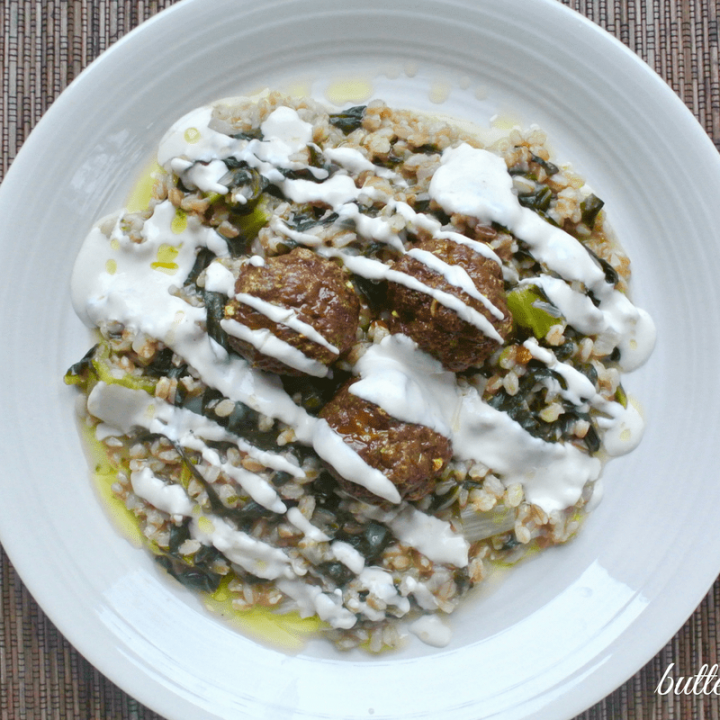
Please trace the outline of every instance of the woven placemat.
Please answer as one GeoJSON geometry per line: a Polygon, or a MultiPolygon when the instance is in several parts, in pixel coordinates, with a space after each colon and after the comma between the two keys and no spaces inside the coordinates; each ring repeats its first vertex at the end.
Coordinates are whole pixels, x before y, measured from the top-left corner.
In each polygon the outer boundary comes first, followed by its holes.
{"type": "MultiPolygon", "coordinates": [[[[0,0],[0,69],[2,81],[0,100],[0,182],[28,133],[58,95],[89,62],[132,28],[175,2],[171,0],[0,0]]],[[[0,550],[0,720],[162,720],[160,716],[139,704],[94,669],[66,640],[40,610],[20,580],[5,553],[0,550]]],[[[561,0],[612,33],[653,67],[683,100],[720,149],[720,68],[718,64],[718,21],[720,2],[705,0],[561,0]]],[[[717,720],[720,716],[718,696],[657,694],[655,690],[668,665],[674,662],[677,675],[695,675],[703,665],[719,664],[720,579],[676,636],[650,663],[611,695],[581,715],[577,720],[717,720]]]]}

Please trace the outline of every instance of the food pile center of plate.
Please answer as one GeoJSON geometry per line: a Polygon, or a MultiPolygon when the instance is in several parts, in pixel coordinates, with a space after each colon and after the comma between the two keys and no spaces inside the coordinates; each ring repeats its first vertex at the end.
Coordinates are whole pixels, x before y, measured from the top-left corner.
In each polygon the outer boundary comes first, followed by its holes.
{"type": "Polygon", "coordinates": [[[72,281],[73,303],[81,319],[99,331],[99,342],[65,377],[85,393],[84,423],[111,468],[113,491],[135,519],[158,562],[179,581],[210,596],[226,598],[238,612],[257,607],[313,619],[318,630],[343,649],[360,645],[372,650],[401,645],[409,630],[431,645],[446,645],[452,637],[443,618],[500,563],[514,563],[529,552],[568,540],[598,496],[603,462],[633,449],[642,437],[643,420],[621,385],[621,374],[641,366],[652,350],[655,334],[651,318],[628,299],[630,264],[606,221],[602,202],[571,169],[552,163],[543,132],[512,130],[488,143],[445,120],[388,107],[380,101],[334,114],[319,104],[271,93],[260,100],[236,99],[197,109],[175,122],[159,146],[156,182],[148,208],[107,217],[92,230],[79,253],[72,281]]]}

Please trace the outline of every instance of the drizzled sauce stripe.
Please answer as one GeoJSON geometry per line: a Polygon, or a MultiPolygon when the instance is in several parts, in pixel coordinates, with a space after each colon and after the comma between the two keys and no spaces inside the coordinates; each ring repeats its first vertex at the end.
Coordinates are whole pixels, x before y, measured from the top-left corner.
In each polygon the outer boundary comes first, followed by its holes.
{"type": "Polygon", "coordinates": [[[295,331],[310,340],[324,347],[334,354],[339,354],[338,348],[327,341],[327,339],[312,326],[299,319],[298,314],[291,308],[279,306],[247,293],[238,293],[233,296],[238,301],[250,307],[264,315],[274,322],[285,326],[295,331]]]}
{"type": "Polygon", "coordinates": [[[459,265],[452,265],[445,262],[429,251],[413,248],[406,254],[442,276],[450,284],[462,290],[473,298],[477,300],[495,317],[499,320],[504,320],[505,316],[498,308],[489,301],[487,297],[478,291],[472,279],[464,268],[459,265]]]}
{"type": "Polygon", "coordinates": [[[329,371],[327,366],[320,362],[307,356],[298,349],[277,337],[268,328],[253,329],[233,319],[225,319],[220,321],[221,328],[233,337],[247,342],[263,354],[275,358],[289,367],[315,377],[326,377],[329,371]]]}
{"type": "Polygon", "coordinates": [[[457,313],[460,318],[474,326],[486,335],[500,344],[503,342],[502,338],[489,320],[480,313],[467,305],[454,295],[426,285],[413,276],[393,269],[381,262],[373,259],[344,253],[328,248],[322,248],[317,251],[326,256],[339,258],[350,271],[365,278],[373,280],[385,280],[396,283],[429,296],[436,300],[440,304],[457,313]]]}

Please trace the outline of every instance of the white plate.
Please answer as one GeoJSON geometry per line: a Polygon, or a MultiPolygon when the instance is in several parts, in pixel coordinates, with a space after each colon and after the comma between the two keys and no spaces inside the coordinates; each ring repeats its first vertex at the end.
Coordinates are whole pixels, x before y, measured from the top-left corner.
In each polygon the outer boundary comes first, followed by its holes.
{"type": "Polygon", "coordinates": [[[552,0],[427,0],[297,1],[185,0],[130,34],[97,61],[57,100],[23,147],[1,188],[0,290],[4,315],[0,391],[4,451],[0,527],[3,543],[35,598],[70,641],[99,669],[135,697],[172,720],[219,718],[507,718],[568,718],[601,699],[656,654],[698,604],[720,568],[720,493],[710,441],[717,433],[719,295],[715,209],[720,180],[720,161],[708,138],[669,88],[632,54],[599,29],[552,0]],[[455,641],[441,652],[418,644],[375,659],[359,653],[341,655],[319,642],[292,656],[255,643],[204,612],[192,595],[162,577],[144,553],[131,546],[113,527],[90,482],[72,416],[73,392],[61,383],[64,370],[85,352],[89,337],[71,311],[68,285],[73,258],[92,221],[121,205],[166,127],[187,110],[212,99],[271,86],[338,95],[337,81],[352,79],[344,88],[360,102],[364,88],[392,103],[484,121],[497,111],[546,128],[560,160],[571,160],[607,203],[608,215],[635,263],[635,300],[655,317],[660,340],[650,363],[626,383],[644,404],[649,426],[641,449],[607,467],[605,499],[575,541],[523,565],[454,616],[455,641]]]}

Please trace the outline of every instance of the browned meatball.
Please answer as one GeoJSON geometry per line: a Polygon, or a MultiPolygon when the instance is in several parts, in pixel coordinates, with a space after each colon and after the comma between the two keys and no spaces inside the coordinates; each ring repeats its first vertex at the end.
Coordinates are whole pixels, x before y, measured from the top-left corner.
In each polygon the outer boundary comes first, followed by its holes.
{"type": "MultiPolygon", "coordinates": [[[[225,308],[225,317],[236,321],[254,330],[267,328],[277,337],[301,351],[304,355],[325,365],[330,365],[349,349],[355,340],[358,325],[359,303],[354,293],[346,284],[343,271],[331,261],[303,248],[297,248],[288,254],[269,258],[264,266],[244,265],[236,283],[234,292],[248,294],[283,308],[294,310],[297,314],[297,319],[311,326],[338,352],[310,339],[285,325],[275,322],[243,302],[232,299],[225,308]]],[[[247,342],[231,336],[228,341],[233,349],[261,369],[284,375],[303,375],[301,371],[289,367],[277,359],[263,354],[247,342]]]]}
{"type": "MultiPolygon", "coordinates": [[[[408,500],[419,500],[433,490],[436,480],[452,457],[452,446],[449,439],[422,425],[406,423],[395,419],[378,406],[352,394],[349,389],[355,380],[345,385],[321,411],[320,415],[360,456],[368,464],[383,473],[397,488],[400,496],[408,500]]],[[[365,488],[341,477],[331,468],[338,481],[347,492],[363,500],[379,503],[380,499],[365,488]]]]}
{"type": "MultiPolygon", "coordinates": [[[[391,331],[406,334],[417,342],[420,348],[439,359],[447,369],[457,372],[479,365],[499,347],[499,343],[474,325],[460,318],[455,311],[441,304],[428,294],[391,282],[388,291],[389,304],[392,309],[391,331]]],[[[453,295],[488,319],[504,341],[512,327],[512,316],[507,307],[501,268],[495,261],[484,257],[468,246],[446,239],[427,239],[414,246],[432,253],[447,264],[461,267],[467,272],[479,293],[487,298],[503,315],[502,321],[495,317],[480,301],[446,280],[443,276],[420,261],[407,254],[394,263],[393,269],[412,276],[427,286],[453,295]]]]}

